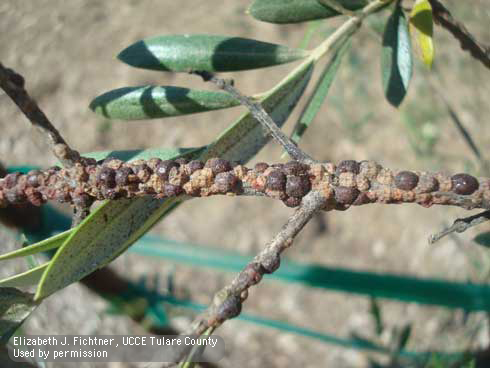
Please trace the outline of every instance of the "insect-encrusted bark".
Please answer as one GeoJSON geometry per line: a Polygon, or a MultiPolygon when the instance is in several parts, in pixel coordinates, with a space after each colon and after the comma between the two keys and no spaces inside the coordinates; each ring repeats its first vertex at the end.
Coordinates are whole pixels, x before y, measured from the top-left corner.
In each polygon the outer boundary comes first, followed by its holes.
{"type": "Polygon", "coordinates": [[[371,203],[390,203],[413,202],[426,207],[436,204],[459,206],[465,208],[490,208],[490,179],[473,177],[467,174],[446,175],[441,173],[395,171],[385,168],[373,161],[361,161],[345,160],[336,165],[329,163],[307,165],[296,161],[280,164],[257,163],[253,170],[217,157],[204,162],[193,160],[189,162],[184,159],[162,161],[157,158],[126,163],[120,160],[110,158],[99,162],[87,158],[69,168],[53,167],[43,171],[33,170],[26,174],[12,173],[0,179],[0,206],[28,204],[40,205],[49,200],[55,200],[80,206],[98,200],[128,198],[148,195],[158,198],[174,197],[183,194],[198,197],[217,195],[263,195],[280,200],[288,207],[297,207],[310,191],[318,191],[326,200],[325,210],[344,210],[352,205],[356,206],[371,203]]]}

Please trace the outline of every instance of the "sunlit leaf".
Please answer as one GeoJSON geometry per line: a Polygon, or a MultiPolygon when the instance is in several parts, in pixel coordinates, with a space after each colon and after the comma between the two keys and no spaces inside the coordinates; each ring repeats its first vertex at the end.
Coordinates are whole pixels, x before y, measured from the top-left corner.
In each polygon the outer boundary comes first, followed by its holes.
{"type": "Polygon", "coordinates": [[[0,345],[6,344],[16,330],[36,307],[38,305],[33,300],[33,295],[29,293],[26,293],[14,288],[8,288],[0,287],[0,345]]]}
{"type": "MultiPolygon", "coordinates": [[[[35,298],[39,300],[91,273],[95,270],[104,266],[123,252],[146,232],[164,215],[176,206],[183,199],[175,198],[159,200],[148,197],[128,200],[107,201],[81,223],[60,248],[46,270],[39,285],[35,298]]],[[[261,126],[248,112],[222,134],[205,152],[198,150],[186,154],[191,157],[198,156],[202,159],[218,156],[229,160],[245,162],[257,153],[270,139],[261,126]]],[[[305,63],[263,98],[261,102],[279,126],[284,123],[304,91],[313,69],[313,63],[305,63]]]]}
{"type": "Polygon", "coordinates": [[[401,103],[406,95],[412,74],[412,54],[411,45],[406,18],[400,5],[395,8],[386,25],[383,38],[383,49],[381,62],[383,83],[385,94],[387,99],[393,106],[398,107],[401,103]]]}
{"type": "Polygon", "coordinates": [[[432,6],[428,0],[417,0],[412,9],[410,16],[410,23],[412,32],[415,33],[415,38],[419,47],[422,60],[430,69],[432,65],[434,57],[433,32],[433,23],[432,6]]]}
{"type": "MultiPolygon", "coordinates": [[[[248,11],[253,17],[261,21],[280,24],[289,23],[297,23],[312,20],[332,17],[340,14],[329,7],[322,4],[316,0],[254,0],[248,11]]],[[[342,7],[351,10],[358,10],[366,5],[368,1],[362,0],[337,0],[342,7]]]]}
{"type": "Polygon", "coordinates": [[[138,87],[127,87],[121,88],[107,92],[97,97],[91,102],[90,107],[94,112],[102,116],[110,119],[133,120],[161,118],[195,113],[227,108],[239,105],[239,102],[226,92],[199,90],[178,87],[168,86],[159,87],[155,86],[142,86],[138,87]]]}
{"type": "Polygon", "coordinates": [[[291,62],[306,57],[309,52],[299,49],[293,49],[286,46],[278,45],[245,38],[224,36],[195,34],[196,35],[170,35],[151,38],[139,41],[122,51],[118,56],[120,60],[134,67],[162,71],[186,72],[195,71],[202,71],[221,72],[246,70],[266,67],[291,62]]]}
{"type": "Polygon", "coordinates": [[[138,160],[147,160],[153,158],[159,158],[163,160],[171,158],[203,151],[206,147],[200,147],[198,148],[169,148],[143,149],[127,150],[101,151],[86,153],[83,154],[83,156],[96,159],[97,160],[102,160],[111,157],[127,162],[138,160]]]}

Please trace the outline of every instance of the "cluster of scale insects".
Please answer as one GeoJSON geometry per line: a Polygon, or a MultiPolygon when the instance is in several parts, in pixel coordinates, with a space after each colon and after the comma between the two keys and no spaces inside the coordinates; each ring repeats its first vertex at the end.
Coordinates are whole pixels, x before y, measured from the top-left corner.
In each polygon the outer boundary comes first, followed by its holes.
{"type": "Polygon", "coordinates": [[[407,201],[427,202],[427,194],[435,191],[450,192],[464,196],[474,194],[481,186],[477,179],[467,174],[457,174],[450,177],[442,174],[418,173],[402,171],[396,174],[373,161],[343,160],[336,166],[331,163],[306,165],[297,161],[280,164],[257,163],[253,169],[219,158],[212,158],[206,161],[180,159],[172,160],[163,160],[156,158],[128,163],[112,158],[99,162],[85,158],[70,168],[62,169],[54,167],[44,171],[34,170],[26,174],[12,173],[0,180],[0,206],[30,202],[35,205],[39,205],[51,199],[82,206],[90,204],[92,200],[128,198],[145,195],[163,198],[185,194],[198,197],[220,194],[242,194],[247,190],[281,200],[289,207],[297,207],[305,195],[313,189],[319,191],[329,200],[330,208],[342,210],[349,206],[374,202],[407,201]]]}

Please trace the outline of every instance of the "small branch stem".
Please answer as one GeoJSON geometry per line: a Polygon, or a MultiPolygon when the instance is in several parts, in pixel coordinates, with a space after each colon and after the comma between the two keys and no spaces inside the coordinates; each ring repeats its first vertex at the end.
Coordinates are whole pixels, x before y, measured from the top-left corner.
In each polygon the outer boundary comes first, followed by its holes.
{"type": "Polygon", "coordinates": [[[438,0],[429,0],[432,7],[434,20],[436,24],[438,24],[452,34],[460,43],[462,49],[468,51],[472,57],[478,60],[488,68],[490,68],[490,47],[479,42],[476,39],[467,29],[464,24],[454,19],[452,15],[446,7],[438,0]]]}
{"type": "Polygon", "coordinates": [[[234,318],[240,314],[242,304],[246,299],[248,295],[248,289],[260,282],[264,274],[269,274],[274,272],[280,267],[280,257],[283,251],[292,245],[293,240],[314,215],[317,212],[325,205],[325,198],[318,192],[313,191],[304,197],[301,205],[294,213],[279,232],[265,247],[234,279],[230,284],[214,295],[213,301],[207,310],[195,319],[190,328],[185,334],[201,334],[211,327],[216,328],[228,319],[234,318]]]}
{"type": "Polygon", "coordinates": [[[212,74],[207,72],[199,72],[197,71],[192,73],[201,76],[206,81],[210,81],[215,84],[218,88],[223,89],[237,99],[243,105],[248,108],[250,112],[273,137],[286,151],[293,159],[308,164],[316,162],[314,159],[300,149],[292,142],[290,138],[285,135],[269,115],[264,109],[261,104],[242,94],[238,89],[234,87],[232,82],[230,81],[219,78],[212,74]]]}
{"type": "Polygon", "coordinates": [[[429,237],[429,244],[433,244],[438,241],[442,238],[446,236],[455,232],[460,233],[464,232],[470,228],[490,220],[490,211],[485,211],[478,214],[464,218],[459,218],[455,220],[453,224],[449,228],[445,229],[440,232],[429,237]]]}
{"type": "Polygon", "coordinates": [[[0,86],[19,108],[33,125],[40,130],[45,137],[54,154],[65,167],[71,167],[76,162],[80,160],[80,156],[78,152],[71,149],[34,100],[29,95],[24,86],[25,82],[23,77],[11,69],[4,67],[0,62],[0,86]]]}

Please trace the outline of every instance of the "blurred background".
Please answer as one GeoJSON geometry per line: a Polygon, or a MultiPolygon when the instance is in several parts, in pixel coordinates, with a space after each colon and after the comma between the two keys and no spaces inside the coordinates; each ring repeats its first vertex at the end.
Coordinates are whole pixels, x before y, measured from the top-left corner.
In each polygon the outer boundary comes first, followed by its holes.
{"type": "MultiPolygon", "coordinates": [[[[163,34],[204,33],[238,36],[299,47],[308,25],[276,25],[259,22],[244,13],[250,1],[181,1],[5,0],[0,3],[0,62],[24,75],[28,89],[70,145],[81,152],[162,147],[193,147],[208,144],[244,111],[242,107],[182,117],[132,122],[102,120],[88,109],[89,102],[99,94],[118,87],[151,84],[214,89],[194,76],[136,70],[114,59],[121,50],[140,39],[163,34]]],[[[445,30],[435,27],[436,58],[431,72],[416,58],[411,89],[398,111],[386,102],[381,85],[380,66],[381,43],[379,34],[389,14],[384,12],[375,16],[356,34],[320,113],[299,144],[307,153],[322,161],[358,160],[371,159],[391,168],[469,173],[489,177],[458,131],[442,99],[446,99],[475,140],[485,159],[489,158],[485,149],[490,143],[489,70],[471,58],[445,30]]],[[[449,236],[430,246],[428,236],[453,223],[454,219],[476,213],[448,207],[425,208],[409,205],[373,205],[358,207],[345,212],[323,213],[310,222],[286,254],[287,260],[343,269],[485,284],[490,276],[490,254],[472,240],[476,234],[490,230],[488,223],[460,235],[449,236]]],[[[487,347],[490,342],[488,319],[485,312],[465,313],[461,310],[377,298],[383,326],[379,331],[371,298],[365,295],[307,287],[303,283],[267,279],[252,290],[242,312],[342,338],[361,337],[389,347],[408,326],[412,331],[405,347],[412,351],[460,351],[487,347]]],[[[151,235],[197,246],[201,250],[224,250],[247,256],[257,253],[293,212],[278,201],[260,198],[215,197],[187,202],[153,229],[151,235]]],[[[381,364],[390,364],[389,356],[330,343],[248,321],[230,320],[216,332],[226,340],[227,355],[218,366],[275,367],[285,366],[370,367],[374,358],[381,364]]],[[[46,299],[22,327],[22,334],[144,334],[152,319],[137,323],[123,314],[110,313],[111,303],[76,283],[46,299]]],[[[146,279],[146,286],[160,293],[206,305],[214,293],[229,282],[234,274],[204,262],[199,265],[127,251],[110,266],[133,283],[146,279]]],[[[0,161],[4,166],[35,165],[46,168],[56,163],[50,151],[5,94],[0,94],[0,161]]],[[[486,45],[490,39],[490,11],[486,0],[467,2],[447,0],[443,3],[486,45]]],[[[291,64],[262,70],[223,74],[246,94],[256,94],[275,86],[295,65],[291,64]]],[[[164,309],[169,326],[177,330],[185,328],[196,312],[169,304],[164,309]]],[[[342,23],[341,17],[322,21],[310,44],[312,48],[342,23]]],[[[272,142],[251,162],[283,162],[281,147],[272,142]]],[[[20,243],[12,231],[0,230],[1,253],[18,247],[20,243]]],[[[2,263],[1,278],[25,270],[25,262],[2,263]]],[[[302,100],[283,130],[290,132],[306,99],[302,100]]],[[[132,367],[137,365],[117,363],[95,365],[87,363],[87,367],[132,367]]]]}

